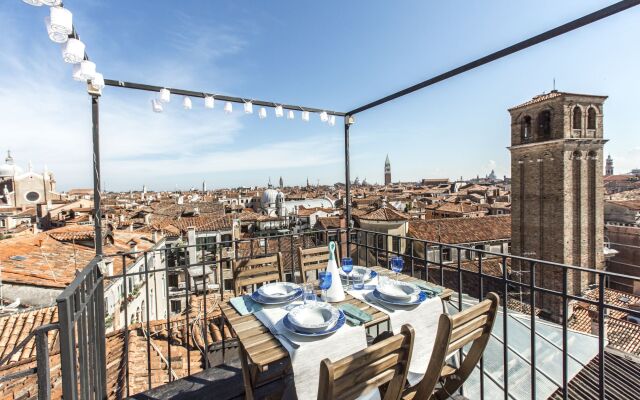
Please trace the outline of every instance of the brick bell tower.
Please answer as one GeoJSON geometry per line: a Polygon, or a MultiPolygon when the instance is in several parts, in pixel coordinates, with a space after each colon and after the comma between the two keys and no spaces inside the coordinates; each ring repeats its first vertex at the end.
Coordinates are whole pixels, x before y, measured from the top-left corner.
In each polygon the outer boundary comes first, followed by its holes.
{"type": "MultiPolygon", "coordinates": [[[[511,116],[511,138],[512,214],[512,253],[519,256],[601,270],[604,266],[603,245],[604,226],[603,209],[603,145],[607,142],[603,138],[603,104],[607,97],[602,96],[566,93],[553,90],[508,110],[511,116]]],[[[562,268],[539,264],[535,266],[536,285],[562,292],[562,268]]],[[[567,276],[568,293],[579,293],[596,280],[594,274],[572,271],[567,276]]],[[[553,320],[561,319],[562,299],[557,295],[536,296],[536,306],[546,310],[553,320]]],[[[530,264],[524,265],[514,262],[512,269],[524,283],[529,281],[530,264]]]]}
{"type": "Polygon", "coordinates": [[[386,157],[384,171],[384,177],[385,185],[390,185],[391,183],[391,168],[389,159],[388,154],[386,157]]]}

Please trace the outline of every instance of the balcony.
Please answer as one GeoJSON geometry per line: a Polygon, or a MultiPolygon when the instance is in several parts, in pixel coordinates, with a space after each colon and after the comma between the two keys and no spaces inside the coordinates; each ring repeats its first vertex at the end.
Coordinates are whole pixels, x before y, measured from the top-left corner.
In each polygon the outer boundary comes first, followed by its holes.
{"type": "MultiPolygon", "coordinates": [[[[352,255],[355,264],[371,267],[388,265],[389,258],[396,255],[404,258],[406,275],[452,290],[446,301],[450,314],[469,307],[492,290],[500,295],[501,302],[488,346],[481,361],[463,386],[462,393],[468,398],[547,399],[631,398],[640,388],[637,359],[640,355],[639,337],[631,332],[640,332],[631,319],[640,317],[638,307],[607,287],[607,281],[618,274],[557,264],[482,250],[475,247],[455,246],[353,228],[260,238],[250,238],[230,242],[238,251],[188,265],[188,252],[205,250],[187,246],[156,249],[129,255],[132,260],[146,260],[141,271],[131,262],[121,275],[103,275],[101,258],[96,257],[57,299],[59,322],[34,331],[37,354],[36,360],[17,368],[13,366],[2,379],[4,385],[23,384],[30,396],[58,398],[61,392],[82,398],[205,398],[216,392],[222,398],[243,398],[244,390],[236,334],[220,313],[220,302],[232,296],[231,263],[281,252],[287,281],[299,281],[299,248],[327,246],[327,237],[337,238],[339,255],[352,255]],[[215,281],[217,290],[191,290],[189,279],[182,294],[186,307],[173,313],[168,299],[173,298],[170,286],[160,287],[158,278],[176,270],[186,271],[194,268],[210,269],[213,273],[204,275],[204,282],[215,281]],[[121,306],[106,315],[104,301],[120,282],[126,286],[130,277],[138,280],[136,296],[123,296],[121,306]],[[572,277],[589,276],[591,283],[580,293],[571,292],[567,283],[572,277]],[[561,285],[538,282],[542,273],[560,277],[561,285]],[[53,331],[58,331],[59,351],[48,341],[53,331]],[[182,254],[178,265],[169,265],[170,252],[182,254]],[[377,247],[378,243],[392,243],[399,248],[377,247]],[[145,306],[133,313],[132,305],[140,304],[140,298],[145,306]],[[454,261],[446,261],[445,253],[451,254],[454,261]],[[106,328],[105,318],[111,322],[106,328]]],[[[367,329],[370,339],[389,328],[383,323],[367,329]]],[[[278,381],[256,389],[256,396],[276,389],[278,381]]],[[[34,341],[29,336],[22,347],[34,341]]],[[[8,354],[2,364],[16,354],[8,354]]]]}

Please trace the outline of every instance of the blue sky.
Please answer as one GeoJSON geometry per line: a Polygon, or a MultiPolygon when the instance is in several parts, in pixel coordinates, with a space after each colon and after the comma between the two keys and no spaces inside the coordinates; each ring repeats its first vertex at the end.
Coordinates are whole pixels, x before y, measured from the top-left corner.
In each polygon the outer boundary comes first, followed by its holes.
{"type": "MultiPolygon", "coordinates": [[[[68,0],[64,3],[74,14],[74,22],[87,46],[87,51],[104,77],[346,111],[607,5],[610,1],[581,0],[559,1],[348,1],[301,2],[297,1],[176,1],[68,0]]],[[[469,177],[495,170],[498,175],[509,175],[509,108],[551,88],[554,77],[559,91],[610,95],[605,105],[605,151],[614,157],[617,173],[640,167],[640,131],[637,127],[640,59],[640,8],[636,8],[359,115],[352,131],[352,176],[381,183],[385,156],[389,153],[394,180],[415,180],[425,177],[469,177]]],[[[152,94],[107,87],[101,100],[103,175],[107,190],[125,190],[146,185],[152,189],[197,188],[205,179],[209,187],[261,185],[282,175],[287,184],[344,182],[342,127],[323,125],[315,115],[310,123],[275,118],[271,109],[267,120],[259,120],[256,113],[246,116],[237,104],[232,115],[224,115],[221,102],[209,111],[195,98],[193,110],[185,111],[176,95],[162,115],[150,112],[152,94]]],[[[55,173],[61,189],[91,186],[90,104],[83,85],[71,79],[71,67],[62,61],[59,47],[48,40],[43,21],[48,11],[13,0],[0,3],[0,108],[0,152],[10,148],[21,166],[32,160],[35,170],[47,167],[55,173]]]]}

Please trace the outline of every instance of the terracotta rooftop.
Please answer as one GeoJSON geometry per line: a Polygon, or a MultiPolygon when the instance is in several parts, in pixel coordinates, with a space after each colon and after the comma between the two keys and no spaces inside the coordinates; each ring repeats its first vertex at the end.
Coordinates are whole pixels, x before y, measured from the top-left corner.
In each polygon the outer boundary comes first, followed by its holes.
{"type": "MultiPolygon", "coordinates": [[[[0,317],[0,359],[3,359],[35,329],[43,325],[56,323],[58,319],[57,307],[47,307],[44,308],[11,314],[6,316],[0,317]]],[[[36,349],[35,344],[35,340],[33,337],[24,347],[11,357],[10,362],[15,362],[24,360],[35,356],[36,349]]],[[[59,345],[58,338],[58,330],[49,331],[49,342],[51,352],[59,345]]]]}
{"type": "MultiPolygon", "coordinates": [[[[630,313],[609,309],[607,318],[605,319],[606,331],[610,347],[639,356],[640,356],[640,324],[626,320],[630,313]]],[[[591,333],[591,326],[592,318],[590,314],[597,310],[596,306],[583,302],[577,302],[574,307],[574,311],[568,326],[571,329],[583,332],[591,333]]],[[[635,310],[640,311],[640,296],[638,296],[612,289],[607,288],[605,291],[605,304],[612,305],[622,308],[626,308],[635,307],[635,310]]],[[[592,300],[599,300],[598,289],[592,289],[584,292],[583,297],[592,300]]]]}
{"type": "Polygon", "coordinates": [[[338,217],[318,217],[314,229],[326,230],[329,229],[336,229],[340,228],[340,218],[338,217]]]}
{"type": "Polygon", "coordinates": [[[511,237],[511,215],[501,215],[499,216],[491,216],[472,218],[448,218],[428,220],[410,220],[409,226],[408,236],[423,240],[451,244],[456,244],[482,242],[498,240],[509,240],[511,237]]]}
{"type": "Polygon", "coordinates": [[[357,217],[361,220],[374,221],[401,221],[408,220],[410,217],[390,207],[383,207],[357,217]]]}
{"type": "Polygon", "coordinates": [[[640,200],[627,200],[625,201],[607,201],[607,203],[615,204],[621,206],[625,207],[632,210],[640,211],[640,200]]]}
{"type": "Polygon", "coordinates": [[[446,202],[435,209],[438,211],[442,212],[461,213],[459,214],[478,212],[487,212],[484,210],[479,205],[465,202],[455,203],[450,203],[446,202]]]}

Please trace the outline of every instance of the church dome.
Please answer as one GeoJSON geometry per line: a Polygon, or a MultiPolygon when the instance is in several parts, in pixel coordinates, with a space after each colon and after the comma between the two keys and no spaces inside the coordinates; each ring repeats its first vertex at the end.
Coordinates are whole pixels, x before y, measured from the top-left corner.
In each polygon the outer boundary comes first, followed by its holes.
{"type": "Polygon", "coordinates": [[[0,177],[13,177],[13,176],[21,174],[23,171],[20,167],[12,164],[5,163],[5,164],[0,165],[0,177]]]}
{"type": "Polygon", "coordinates": [[[267,188],[263,193],[261,199],[261,203],[264,208],[268,207],[272,204],[275,204],[279,193],[277,190],[271,188],[267,188]]]}

